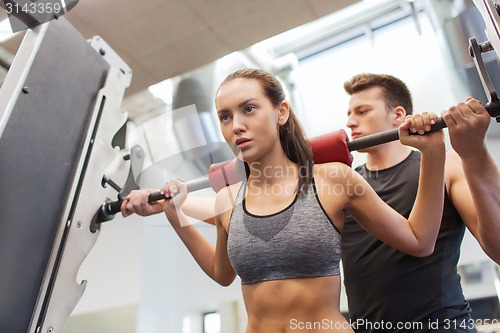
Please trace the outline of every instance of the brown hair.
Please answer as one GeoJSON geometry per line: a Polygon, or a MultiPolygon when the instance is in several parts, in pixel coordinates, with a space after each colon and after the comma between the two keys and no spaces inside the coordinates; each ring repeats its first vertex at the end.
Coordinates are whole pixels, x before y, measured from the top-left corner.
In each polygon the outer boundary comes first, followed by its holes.
{"type": "MultiPolygon", "coordinates": [[[[311,147],[297,118],[291,107],[289,109],[289,117],[287,121],[284,125],[279,127],[279,135],[282,148],[287,158],[299,166],[299,179],[297,191],[305,192],[312,181],[313,173],[313,155],[311,147]]],[[[224,80],[219,87],[232,80],[241,78],[258,80],[265,94],[274,107],[279,107],[280,103],[285,100],[285,93],[281,84],[276,77],[265,71],[258,69],[249,68],[236,71],[228,75],[224,80]]]]}
{"type": "Polygon", "coordinates": [[[394,76],[383,74],[362,73],[354,76],[348,81],[344,82],[344,90],[350,95],[372,87],[381,87],[384,95],[384,100],[389,111],[398,106],[403,107],[410,116],[413,112],[412,97],[408,88],[404,82],[394,76]]]}

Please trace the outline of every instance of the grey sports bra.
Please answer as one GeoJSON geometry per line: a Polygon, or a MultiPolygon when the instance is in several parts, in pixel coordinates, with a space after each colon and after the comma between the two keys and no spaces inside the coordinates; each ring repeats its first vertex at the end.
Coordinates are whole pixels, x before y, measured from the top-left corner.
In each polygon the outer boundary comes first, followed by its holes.
{"type": "Polygon", "coordinates": [[[228,240],[228,253],[232,266],[240,277],[242,284],[249,284],[264,281],[297,278],[339,275],[340,245],[341,238],[340,234],[326,214],[318,198],[314,181],[310,185],[305,195],[301,196],[297,195],[295,199],[288,207],[274,214],[262,216],[256,216],[246,210],[245,204],[246,182],[243,182],[237,195],[230,220],[228,240]]]}

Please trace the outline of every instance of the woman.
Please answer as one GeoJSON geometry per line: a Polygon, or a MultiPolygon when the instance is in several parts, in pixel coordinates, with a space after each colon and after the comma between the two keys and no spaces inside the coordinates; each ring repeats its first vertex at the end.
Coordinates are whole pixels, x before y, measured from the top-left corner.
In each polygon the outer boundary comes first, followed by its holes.
{"type": "Polygon", "coordinates": [[[242,292],[248,315],[247,333],[303,331],[311,332],[353,332],[340,311],[340,278],[339,274],[340,240],[345,210],[349,210],[358,222],[367,230],[391,246],[416,256],[424,256],[432,253],[441,218],[444,189],[443,180],[445,152],[442,132],[437,132],[424,136],[407,134],[410,128],[415,132],[425,129],[431,122],[431,116],[426,115],[408,119],[400,129],[401,142],[421,150],[422,158],[419,192],[412,212],[407,220],[384,203],[355,171],[342,163],[313,164],[312,153],[298,121],[285,98],[283,90],[276,78],[262,70],[246,69],[231,73],[219,87],[216,98],[217,112],[223,136],[239,158],[246,163],[247,179],[223,189],[217,194],[215,203],[217,239],[215,248],[191,226],[181,208],[187,196],[185,183],[178,181],[168,182],[162,190],[171,200],[151,205],[147,204],[148,191],[131,192],[121,207],[125,216],[135,212],[141,215],[150,215],[163,210],[174,229],[205,273],[220,284],[227,287],[239,275],[242,282],[242,292]]]}

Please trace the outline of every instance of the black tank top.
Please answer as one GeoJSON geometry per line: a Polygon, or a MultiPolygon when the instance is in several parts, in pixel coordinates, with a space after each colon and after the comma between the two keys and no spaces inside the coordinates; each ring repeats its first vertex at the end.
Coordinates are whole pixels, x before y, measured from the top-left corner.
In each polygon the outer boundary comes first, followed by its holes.
{"type": "MultiPolygon", "coordinates": [[[[344,272],[344,282],[348,299],[350,320],[354,321],[362,319],[369,323],[392,322],[394,328],[397,323],[427,322],[432,314],[444,308],[457,308],[466,315],[469,310],[464,298],[457,269],[461,243],[465,232],[465,225],[445,192],[444,213],[434,253],[430,256],[422,258],[407,255],[383,243],[365,231],[351,216],[347,214],[342,235],[342,260],[344,272]]],[[[408,218],[415,200],[419,181],[420,153],[413,150],[405,160],[393,167],[379,171],[369,171],[364,164],[356,169],[368,182],[383,200],[401,214],[408,218]]],[[[357,332],[374,332],[379,330],[366,327],[358,327],[357,332]]],[[[394,329],[390,332],[408,332],[408,330],[394,329]]]]}

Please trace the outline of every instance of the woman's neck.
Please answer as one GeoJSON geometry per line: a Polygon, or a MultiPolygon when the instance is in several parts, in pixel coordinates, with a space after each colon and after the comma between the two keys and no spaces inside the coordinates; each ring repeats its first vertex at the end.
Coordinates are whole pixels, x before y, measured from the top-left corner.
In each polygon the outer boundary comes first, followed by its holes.
{"type": "Polygon", "coordinates": [[[252,184],[260,186],[267,186],[276,184],[291,183],[289,182],[297,183],[298,179],[298,172],[299,166],[291,161],[283,154],[276,154],[275,156],[271,155],[266,158],[248,164],[250,171],[248,179],[249,184],[252,184]]]}

